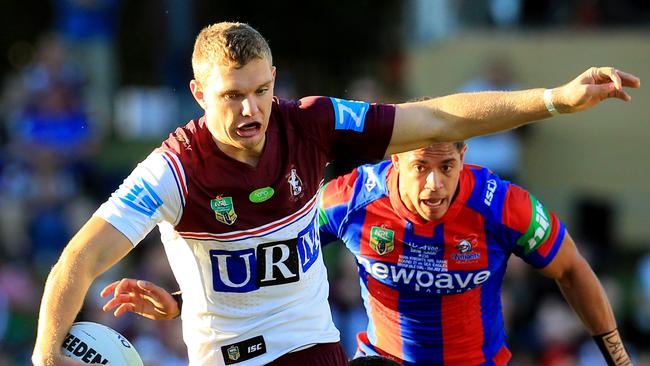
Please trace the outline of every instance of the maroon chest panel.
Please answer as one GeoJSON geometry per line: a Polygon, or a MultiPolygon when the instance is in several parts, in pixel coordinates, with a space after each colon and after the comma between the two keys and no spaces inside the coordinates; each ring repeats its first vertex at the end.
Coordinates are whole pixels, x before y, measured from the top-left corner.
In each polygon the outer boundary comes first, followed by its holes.
{"type": "Polygon", "coordinates": [[[317,193],[324,176],[325,166],[332,156],[343,154],[363,155],[364,151],[373,151],[371,158],[377,158],[377,151],[384,152],[390,138],[394,113],[392,107],[381,106],[373,107],[366,122],[366,129],[363,133],[334,130],[334,115],[329,98],[312,97],[296,101],[274,101],[273,110],[267,131],[265,146],[257,166],[253,167],[228,157],[216,146],[203,120],[193,121],[184,127],[177,129],[163,145],[163,149],[171,150],[180,157],[186,177],[188,195],[182,217],[175,229],[181,232],[207,232],[216,234],[254,228],[283,218],[294,213],[307,204],[317,193]],[[251,193],[260,189],[267,192],[273,189],[273,195],[267,200],[250,199],[251,193]]]}
{"type": "Polygon", "coordinates": [[[191,159],[182,159],[188,187],[188,197],[182,218],[176,228],[183,232],[199,232],[222,233],[253,228],[285,217],[295,212],[306,204],[317,192],[324,173],[327,158],[316,146],[307,144],[291,132],[283,136],[278,129],[269,127],[265,149],[256,168],[232,159],[219,151],[212,141],[214,148],[196,155],[191,159]],[[270,198],[260,202],[260,199],[251,200],[250,196],[253,191],[268,187],[272,188],[274,193],[270,198]]]}

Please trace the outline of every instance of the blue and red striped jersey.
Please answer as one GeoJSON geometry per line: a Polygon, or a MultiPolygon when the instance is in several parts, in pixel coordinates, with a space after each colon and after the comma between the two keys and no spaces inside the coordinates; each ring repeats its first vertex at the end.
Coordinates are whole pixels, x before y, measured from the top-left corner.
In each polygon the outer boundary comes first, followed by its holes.
{"type": "Polygon", "coordinates": [[[378,164],[361,166],[349,174],[333,180],[323,188],[320,205],[320,233],[323,244],[339,237],[355,256],[358,264],[363,300],[369,319],[368,330],[358,336],[361,354],[390,356],[407,365],[505,365],[512,355],[506,346],[501,301],[501,289],[507,261],[511,254],[515,254],[534,267],[541,268],[549,264],[559,249],[565,234],[564,224],[532,195],[522,188],[500,178],[487,169],[466,164],[461,173],[458,193],[444,217],[436,221],[426,221],[406,208],[399,197],[396,175],[389,160],[378,164]]]}

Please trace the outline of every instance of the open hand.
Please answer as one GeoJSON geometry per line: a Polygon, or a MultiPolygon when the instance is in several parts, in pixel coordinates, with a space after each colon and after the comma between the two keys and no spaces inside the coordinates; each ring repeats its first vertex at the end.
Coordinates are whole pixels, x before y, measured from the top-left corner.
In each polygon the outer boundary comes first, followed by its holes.
{"type": "Polygon", "coordinates": [[[592,67],[584,72],[576,78],[563,86],[553,89],[552,96],[553,103],[560,113],[571,113],[581,111],[591,107],[603,100],[611,98],[616,98],[624,101],[628,101],[632,98],[623,88],[625,87],[636,88],[640,87],[640,79],[632,74],[618,70],[612,67],[592,67]]]}
{"type": "Polygon", "coordinates": [[[172,319],[179,315],[180,310],[176,301],[166,290],[147,281],[124,278],[124,279],[114,282],[105,287],[100,293],[100,297],[106,297],[112,294],[114,296],[102,307],[106,313],[115,307],[114,315],[118,317],[127,312],[131,312],[153,320],[165,320],[172,319]]]}

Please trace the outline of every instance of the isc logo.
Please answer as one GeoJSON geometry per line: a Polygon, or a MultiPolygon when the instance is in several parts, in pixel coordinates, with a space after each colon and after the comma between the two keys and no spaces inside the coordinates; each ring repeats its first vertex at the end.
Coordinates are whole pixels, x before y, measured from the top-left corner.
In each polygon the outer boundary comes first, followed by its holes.
{"type": "Polygon", "coordinates": [[[234,251],[222,250],[209,250],[213,274],[213,290],[219,292],[234,292],[243,293],[257,290],[261,287],[285,284],[299,281],[301,272],[306,272],[316,260],[320,252],[320,241],[313,222],[299,234],[298,238],[259,245],[255,248],[234,251]]]}
{"type": "Polygon", "coordinates": [[[248,347],[247,351],[250,353],[257,351],[262,349],[263,343],[259,343],[252,345],[248,347]]]}
{"type": "Polygon", "coordinates": [[[487,188],[484,200],[484,203],[488,206],[490,206],[496,190],[497,186],[496,180],[495,179],[491,179],[487,181],[487,188]]]}

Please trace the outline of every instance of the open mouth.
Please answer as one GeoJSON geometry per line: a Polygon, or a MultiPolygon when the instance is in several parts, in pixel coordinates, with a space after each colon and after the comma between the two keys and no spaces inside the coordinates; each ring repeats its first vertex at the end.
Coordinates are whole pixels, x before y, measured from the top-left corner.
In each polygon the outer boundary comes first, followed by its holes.
{"type": "Polygon", "coordinates": [[[262,127],[262,123],[255,121],[247,123],[241,124],[236,128],[236,133],[241,137],[249,137],[257,135],[260,131],[262,127]]]}
{"type": "Polygon", "coordinates": [[[433,209],[440,207],[441,207],[444,201],[444,199],[442,198],[438,198],[436,199],[424,199],[420,201],[424,204],[424,205],[433,209]]]}

